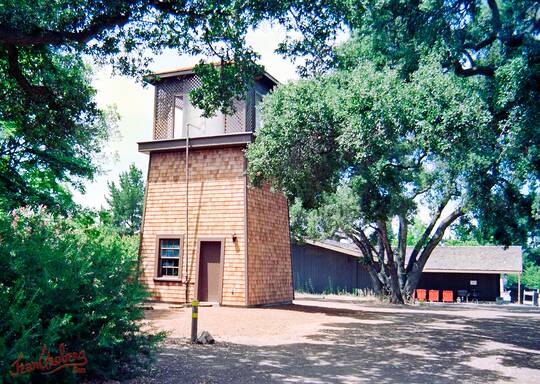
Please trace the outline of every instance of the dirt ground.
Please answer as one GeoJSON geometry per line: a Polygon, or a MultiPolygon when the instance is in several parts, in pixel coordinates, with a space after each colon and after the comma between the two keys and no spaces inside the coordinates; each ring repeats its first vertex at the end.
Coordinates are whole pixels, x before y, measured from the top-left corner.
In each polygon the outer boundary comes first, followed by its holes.
{"type": "Polygon", "coordinates": [[[199,330],[208,330],[216,339],[216,345],[195,346],[188,343],[190,328],[190,309],[173,309],[163,306],[147,311],[147,317],[153,327],[170,332],[170,337],[152,368],[145,375],[126,383],[295,383],[355,383],[366,382],[389,383],[478,383],[494,382],[540,383],[540,310],[518,306],[455,304],[409,307],[303,298],[287,306],[264,308],[234,308],[216,307],[200,308],[199,330]]]}

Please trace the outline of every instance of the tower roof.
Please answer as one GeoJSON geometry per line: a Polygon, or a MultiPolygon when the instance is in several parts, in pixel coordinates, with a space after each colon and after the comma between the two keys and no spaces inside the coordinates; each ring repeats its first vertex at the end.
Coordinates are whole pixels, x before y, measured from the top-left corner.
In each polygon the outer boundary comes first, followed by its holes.
{"type": "MultiPolygon", "coordinates": [[[[194,66],[185,67],[164,71],[154,72],[145,76],[145,80],[151,83],[158,79],[168,78],[175,77],[180,77],[188,75],[194,74],[195,64],[194,66]]],[[[279,85],[279,81],[267,72],[263,71],[259,78],[265,78],[275,85],[279,85]]],[[[211,63],[215,66],[219,66],[222,64],[216,63],[211,63]]]]}

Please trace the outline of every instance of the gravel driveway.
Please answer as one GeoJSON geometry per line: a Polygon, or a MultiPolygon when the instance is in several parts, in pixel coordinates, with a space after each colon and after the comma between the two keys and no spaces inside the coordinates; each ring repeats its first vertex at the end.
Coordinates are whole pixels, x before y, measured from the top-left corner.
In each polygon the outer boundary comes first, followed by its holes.
{"type": "Polygon", "coordinates": [[[371,382],[384,383],[475,383],[498,382],[540,383],[540,310],[515,306],[477,305],[462,304],[409,307],[308,300],[298,300],[291,306],[249,309],[241,308],[200,308],[201,330],[206,329],[216,338],[217,344],[208,346],[195,346],[188,343],[189,309],[156,309],[148,312],[148,318],[154,326],[171,331],[171,335],[153,367],[146,375],[125,383],[268,383],[272,382],[347,383],[371,382]]]}

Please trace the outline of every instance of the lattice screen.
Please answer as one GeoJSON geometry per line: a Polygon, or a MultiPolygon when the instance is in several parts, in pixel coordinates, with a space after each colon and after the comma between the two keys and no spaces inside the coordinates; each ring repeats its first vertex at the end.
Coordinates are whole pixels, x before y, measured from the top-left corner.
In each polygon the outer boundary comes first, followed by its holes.
{"type": "Polygon", "coordinates": [[[248,93],[247,95],[245,107],[247,109],[247,113],[245,114],[246,118],[246,131],[250,131],[254,132],[255,130],[255,93],[254,89],[251,89],[248,93]]]}
{"type": "Polygon", "coordinates": [[[194,76],[186,76],[180,79],[175,78],[165,79],[156,85],[155,111],[154,130],[154,140],[169,139],[174,137],[174,110],[175,96],[184,94],[201,85],[198,78],[194,76]]]}
{"type": "MultiPolygon", "coordinates": [[[[183,102],[183,100],[174,96],[188,94],[191,90],[201,85],[200,81],[197,76],[191,75],[180,78],[175,78],[165,79],[156,85],[155,104],[154,140],[169,139],[174,137],[174,110],[175,102],[183,102]]],[[[225,125],[224,129],[225,133],[243,132],[246,131],[246,102],[236,100],[234,104],[236,111],[233,115],[225,115],[225,125]]]]}
{"type": "Polygon", "coordinates": [[[246,113],[245,109],[246,105],[245,101],[241,100],[235,100],[234,103],[235,113],[232,115],[225,115],[225,133],[229,133],[242,132],[246,131],[245,119],[246,113]]]}

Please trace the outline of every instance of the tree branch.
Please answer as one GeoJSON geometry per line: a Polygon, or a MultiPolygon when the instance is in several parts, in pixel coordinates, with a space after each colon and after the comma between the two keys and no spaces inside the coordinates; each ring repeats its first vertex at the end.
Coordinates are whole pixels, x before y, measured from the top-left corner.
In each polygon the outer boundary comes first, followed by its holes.
{"type": "Polygon", "coordinates": [[[367,237],[361,229],[353,229],[349,236],[353,241],[359,248],[366,259],[370,262],[374,262],[373,251],[372,253],[372,248],[367,237]]]}
{"type": "MultiPolygon", "coordinates": [[[[407,295],[412,295],[414,289],[417,285],[422,273],[422,271],[428,259],[441,240],[447,228],[456,220],[465,213],[461,206],[455,210],[443,220],[441,222],[437,229],[427,244],[422,251],[417,261],[413,263],[412,267],[408,267],[407,274],[407,278],[403,286],[407,295]]],[[[408,264],[411,265],[412,256],[408,264]]]]}
{"type": "Polygon", "coordinates": [[[497,4],[495,0],[487,0],[487,3],[491,11],[492,15],[491,20],[492,30],[485,39],[475,44],[469,43],[462,45],[466,49],[472,49],[477,51],[490,45],[496,40],[500,31],[502,26],[499,9],[497,4]]]}
{"type": "MultiPolygon", "coordinates": [[[[0,43],[9,44],[22,46],[29,45],[48,45],[59,46],[71,43],[78,43],[83,44],[88,42],[100,34],[107,30],[123,26],[132,21],[133,16],[133,12],[136,8],[137,0],[126,0],[123,4],[109,14],[104,14],[96,15],[83,29],[76,31],[69,31],[65,30],[61,31],[41,28],[34,24],[31,33],[23,33],[19,31],[0,26],[0,43]]],[[[213,10],[198,13],[187,9],[182,9],[177,2],[158,0],[149,0],[144,2],[138,7],[141,11],[146,7],[152,7],[160,12],[167,13],[178,16],[186,16],[198,19],[203,19],[214,13],[213,10]]],[[[180,5],[185,7],[185,3],[180,5]]]]}
{"type": "Polygon", "coordinates": [[[417,258],[417,256],[424,245],[440,217],[444,209],[447,205],[451,197],[451,193],[446,193],[448,194],[444,197],[434,215],[420,238],[415,245],[412,252],[407,265],[406,271],[409,272],[411,271],[417,258]]]}
{"type": "Polygon", "coordinates": [[[366,261],[366,266],[371,277],[374,282],[374,288],[377,294],[380,294],[382,291],[382,285],[386,283],[384,275],[377,272],[375,268],[375,263],[372,251],[372,247],[367,237],[364,232],[360,229],[353,229],[352,233],[348,235],[352,240],[358,247],[361,251],[366,261]]]}
{"type": "Polygon", "coordinates": [[[417,264],[416,262],[415,268],[423,269],[424,266],[432,252],[441,240],[447,228],[456,220],[465,213],[462,206],[460,206],[444,219],[442,220],[437,229],[427,244],[422,251],[419,258],[417,264]]]}
{"type": "Polygon", "coordinates": [[[397,260],[398,276],[400,281],[400,285],[402,288],[404,284],[405,270],[405,261],[406,257],[407,241],[408,223],[405,215],[400,214],[398,217],[399,222],[398,235],[397,260]]]}
{"type": "Polygon", "coordinates": [[[376,262],[378,263],[380,272],[383,271],[384,259],[384,253],[377,249],[372,245],[364,231],[360,228],[354,228],[352,233],[359,237],[368,250],[372,261],[375,262],[375,255],[377,258],[376,262]]]}
{"type": "Polygon", "coordinates": [[[397,255],[398,261],[403,267],[406,255],[407,241],[408,225],[408,221],[404,214],[399,214],[398,217],[399,224],[398,233],[398,238],[397,255]]]}
{"type": "Polygon", "coordinates": [[[137,2],[133,0],[128,0],[124,6],[125,11],[112,14],[102,14],[94,17],[87,27],[79,31],[74,32],[70,31],[58,31],[45,29],[35,26],[32,33],[26,34],[16,31],[0,27],[0,41],[6,44],[19,45],[52,45],[56,46],[63,45],[69,42],[82,43],[86,43],[96,36],[108,29],[122,26],[129,22],[132,15],[132,10],[131,6],[137,2]]]}
{"type": "Polygon", "coordinates": [[[19,65],[19,52],[16,46],[12,45],[6,45],[8,66],[8,72],[10,76],[14,78],[17,83],[26,95],[32,99],[44,101],[40,99],[44,97],[53,108],[58,106],[55,95],[47,86],[32,85],[24,75],[19,65]]]}
{"type": "Polygon", "coordinates": [[[473,61],[471,68],[464,68],[458,60],[456,60],[454,66],[455,71],[456,75],[463,77],[469,77],[477,75],[480,75],[488,77],[493,77],[495,73],[495,68],[491,66],[476,66],[473,61]]]}
{"type": "Polygon", "coordinates": [[[390,265],[394,263],[394,256],[393,251],[388,238],[388,235],[386,222],[382,221],[383,220],[378,220],[377,222],[377,226],[379,233],[382,245],[386,254],[387,254],[388,261],[390,265]]]}

